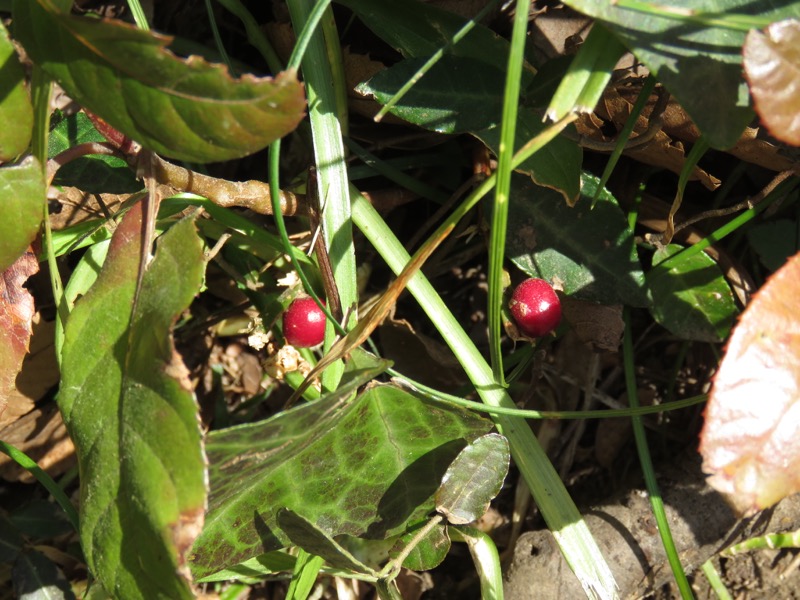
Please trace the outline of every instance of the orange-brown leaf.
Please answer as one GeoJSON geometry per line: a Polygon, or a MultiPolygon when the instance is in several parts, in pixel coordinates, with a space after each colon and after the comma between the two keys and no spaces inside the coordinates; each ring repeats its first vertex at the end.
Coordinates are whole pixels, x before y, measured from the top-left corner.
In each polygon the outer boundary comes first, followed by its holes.
{"type": "Polygon", "coordinates": [[[726,495],[730,503],[742,513],[751,513],[772,505],[784,497],[800,490],[800,314],[797,309],[797,299],[800,294],[800,253],[778,270],[758,293],[743,315],[733,334],[716,378],[707,409],[700,450],[704,458],[703,470],[712,475],[708,483],[726,495]]]}
{"type": "Polygon", "coordinates": [[[751,30],[747,36],[743,51],[743,62],[755,108],[763,122],[775,138],[793,145],[800,145],[800,58],[800,21],[790,19],[771,24],[765,31],[751,30]]]}
{"type": "Polygon", "coordinates": [[[38,262],[33,252],[29,250],[0,275],[0,414],[4,409],[9,395],[14,388],[16,376],[21,368],[22,362],[28,350],[32,327],[31,321],[35,312],[33,298],[24,286],[28,278],[38,271],[38,262]]]}

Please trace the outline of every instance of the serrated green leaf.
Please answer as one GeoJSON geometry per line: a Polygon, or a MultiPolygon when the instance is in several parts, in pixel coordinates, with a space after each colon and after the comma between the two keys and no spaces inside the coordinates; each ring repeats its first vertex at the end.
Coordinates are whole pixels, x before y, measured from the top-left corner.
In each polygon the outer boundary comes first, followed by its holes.
{"type": "Polygon", "coordinates": [[[685,339],[712,342],[718,342],[726,338],[738,313],[733,294],[718,265],[707,254],[700,252],[687,259],[678,256],[662,266],[658,265],[683,250],[682,246],[671,244],[665,248],[657,250],[653,258],[653,268],[646,276],[653,298],[652,313],[657,322],[676,335],[685,339]]]}
{"type": "Polygon", "coordinates": [[[0,162],[13,160],[24,152],[29,146],[32,134],[33,122],[33,111],[28,92],[25,86],[25,75],[7,31],[4,25],[0,22],[0,92],[0,146],[0,162]]]}
{"type": "Polygon", "coordinates": [[[221,65],[212,65],[197,57],[180,59],[166,49],[169,38],[117,21],[85,18],[62,13],[51,0],[14,0],[15,34],[35,63],[62,85],[71,97],[126,135],[159,154],[188,161],[205,162],[228,160],[256,152],[294,129],[305,114],[303,89],[294,72],[283,72],[274,79],[247,75],[234,80],[221,65]]]}
{"type": "Polygon", "coordinates": [[[539,277],[560,285],[563,291],[568,295],[605,304],[624,304],[634,306],[645,306],[648,302],[643,271],[635,252],[633,232],[613,196],[604,191],[592,210],[592,198],[598,182],[596,177],[584,174],[580,199],[573,208],[566,206],[561,197],[553,191],[537,187],[522,177],[516,177],[512,184],[507,245],[507,255],[517,267],[530,276],[539,277]]]}
{"type": "Polygon", "coordinates": [[[507,439],[500,434],[492,433],[479,438],[463,449],[449,467],[435,496],[436,510],[445,515],[450,523],[457,525],[463,525],[477,520],[486,512],[492,499],[499,493],[508,471],[510,459],[510,452],[507,439]]]}
{"type": "Polygon", "coordinates": [[[263,422],[210,433],[208,443],[211,489],[206,526],[194,547],[193,570],[200,577],[261,553],[288,545],[292,541],[280,530],[276,512],[283,507],[289,508],[331,536],[342,534],[380,539],[401,533],[411,524],[424,518],[433,507],[432,496],[450,462],[466,442],[488,431],[492,424],[466,411],[447,408],[420,400],[390,385],[371,388],[352,401],[343,403],[342,394],[332,394],[316,402],[289,411],[263,422]]]}
{"type": "Polygon", "coordinates": [[[3,217],[0,221],[0,272],[4,271],[22,255],[38,233],[42,220],[46,189],[41,166],[35,158],[29,156],[17,165],[5,165],[0,167],[0,205],[3,211],[3,217]]]}
{"type": "Polygon", "coordinates": [[[89,569],[115,598],[193,598],[183,565],[188,551],[202,525],[205,497],[205,464],[196,405],[183,362],[175,351],[171,337],[172,325],[200,289],[204,267],[202,247],[192,219],[181,220],[160,238],[155,256],[145,272],[140,292],[135,302],[141,246],[142,210],[140,202],[131,208],[116,230],[97,282],[74,307],[66,326],[59,405],[78,456],[81,479],[81,541],[89,569]]]}
{"type": "MultiPolygon", "coordinates": [[[[745,32],[681,21],[656,14],[657,5],[651,14],[618,7],[612,2],[597,2],[593,0],[568,0],[566,4],[583,13],[600,20],[620,38],[626,45],[649,69],[680,103],[708,140],[712,147],[724,149],[733,145],[755,115],[748,105],[748,90],[742,75],[741,49],[745,39],[745,32]]],[[[795,3],[781,5],[743,0],[684,0],[679,3],[671,3],[673,7],[720,14],[735,13],[769,16],[775,20],[800,15],[800,7],[795,3]]]]}
{"type": "MultiPolygon", "coordinates": [[[[69,185],[77,187],[87,193],[102,193],[119,194],[136,192],[144,186],[137,180],[134,172],[123,159],[115,156],[95,155],[81,157],[66,164],[57,171],[53,181],[53,185],[69,185]]],[[[74,114],[55,119],[48,138],[48,157],[52,158],[67,149],[82,143],[106,141],[103,135],[99,133],[85,113],[79,112],[74,114]]]]}

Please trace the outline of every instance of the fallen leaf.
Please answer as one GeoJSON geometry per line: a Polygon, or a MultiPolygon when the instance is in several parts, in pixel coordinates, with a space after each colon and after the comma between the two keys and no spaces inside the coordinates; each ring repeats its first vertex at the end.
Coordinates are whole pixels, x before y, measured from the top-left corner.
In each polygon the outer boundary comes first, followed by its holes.
{"type": "Polygon", "coordinates": [[[15,387],[15,380],[29,347],[30,338],[32,333],[32,319],[35,311],[33,297],[24,286],[29,277],[40,270],[34,252],[30,249],[8,268],[0,274],[0,415],[4,411],[11,393],[15,387]]]}
{"type": "Polygon", "coordinates": [[[793,145],[800,145],[800,81],[797,76],[800,65],[800,21],[788,19],[773,23],[764,31],[752,30],[748,33],[743,49],[743,64],[756,111],[764,124],[775,138],[793,145]]]}
{"type": "Polygon", "coordinates": [[[732,334],[728,348],[715,380],[705,417],[706,421],[701,436],[700,451],[704,459],[703,470],[711,475],[708,483],[725,495],[736,510],[748,514],[773,505],[787,495],[800,491],[800,363],[800,322],[797,315],[796,300],[800,291],[800,253],[788,261],[757,293],[732,334]]]}

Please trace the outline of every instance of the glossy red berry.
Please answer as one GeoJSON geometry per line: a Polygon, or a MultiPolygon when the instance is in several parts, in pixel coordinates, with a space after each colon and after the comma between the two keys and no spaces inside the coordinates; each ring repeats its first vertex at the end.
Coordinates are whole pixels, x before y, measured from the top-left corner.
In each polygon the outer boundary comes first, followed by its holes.
{"type": "Polygon", "coordinates": [[[553,288],[547,281],[536,278],[531,278],[522,282],[514,291],[509,306],[510,311],[520,331],[530,337],[541,337],[553,331],[561,321],[561,307],[559,298],[553,288]]]}
{"type": "Polygon", "coordinates": [[[322,343],[325,334],[326,316],[313,299],[309,297],[302,297],[294,300],[283,314],[283,331],[287,342],[296,347],[312,347],[322,343]]]}

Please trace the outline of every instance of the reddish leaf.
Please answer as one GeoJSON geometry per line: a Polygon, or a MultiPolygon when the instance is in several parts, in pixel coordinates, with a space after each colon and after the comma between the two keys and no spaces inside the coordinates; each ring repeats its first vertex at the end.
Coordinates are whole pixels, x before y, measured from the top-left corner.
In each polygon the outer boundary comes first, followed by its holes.
{"type": "Polygon", "coordinates": [[[34,253],[30,249],[0,275],[0,414],[4,410],[9,396],[15,385],[16,376],[21,368],[22,362],[28,350],[32,329],[31,321],[35,311],[33,297],[23,286],[30,276],[38,272],[38,262],[34,253]]]}
{"type": "Polygon", "coordinates": [[[755,107],[762,121],[774,137],[789,144],[800,145],[800,80],[797,75],[800,65],[800,21],[789,19],[771,24],[763,33],[752,29],[747,37],[743,50],[743,64],[753,98],[755,107]]]}
{"type": "Polygon", "coordinates": [[[758,293],[743,315],[733,334],[716,378],[706,412],[706,423],[702,433],[700,450],[704,458],[703,470],[712,475],[708,483],[725,495],[734,507],[744,513],[751,513],[772,505],[784,497],[800,490],[800,321],[797,310],[797,298],[800,293],[800,253],[778,270],[758,293]]]}

